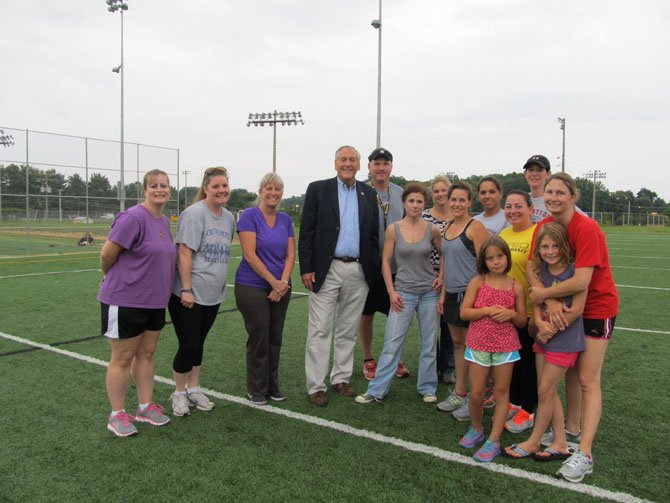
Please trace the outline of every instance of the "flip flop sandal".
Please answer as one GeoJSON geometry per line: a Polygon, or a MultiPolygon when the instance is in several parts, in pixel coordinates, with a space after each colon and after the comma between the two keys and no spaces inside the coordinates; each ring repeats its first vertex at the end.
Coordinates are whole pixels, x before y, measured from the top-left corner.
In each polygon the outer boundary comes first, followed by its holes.
{"type": "Polygon", "coordinates": [[[502,455],[507,458],[512,459],[523,459],[532,457],[536,453],[531,453],[526,451],[518,446],[517,444],[512,444],[509,448],[517,455],[509,454],[506,449],[508,448],[502,450],[502,455]]]}
{"type": "Polygon", "coordinates": [[[550,461],[561,461],[566,459],[570,457],[572,453],[564,453],[549,447],[542,451],[532,454],[532,458],[536,461],[543,461],[541,462],[550,461]]]}

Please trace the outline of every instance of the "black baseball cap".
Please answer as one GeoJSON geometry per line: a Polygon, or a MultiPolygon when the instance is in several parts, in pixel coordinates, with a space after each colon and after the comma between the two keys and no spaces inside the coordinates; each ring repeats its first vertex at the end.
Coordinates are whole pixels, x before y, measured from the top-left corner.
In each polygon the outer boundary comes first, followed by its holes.
{"type": "Polygon", "coordinates": [[[549,160],[543,155],[534,155],[529,158],[525,165],[523,167],[524,171],[533,165],[537,165],[549,172],[551,168],[549,160]]]}
{"type": "Polygon", "coordinates": [[[371,154],[368,157],[368,161],[372,161],[379,158],[380,157],[382,157],[392,162],[393,162],[393,156],[389,150],[380,147],[373,150],[371,154]]]}

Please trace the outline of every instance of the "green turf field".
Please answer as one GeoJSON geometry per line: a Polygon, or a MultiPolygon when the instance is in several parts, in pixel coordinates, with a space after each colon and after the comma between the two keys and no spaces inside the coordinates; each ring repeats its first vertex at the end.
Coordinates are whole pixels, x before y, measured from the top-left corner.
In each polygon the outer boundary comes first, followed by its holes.
{"type": "MultiPolygon", "coordinates": [[[[63,238],[61,248],[34,250],[32,255],[7,252],[8,233],[0,233],[0,286],[5,298],[0,307],[0,379],[3,384],[0,418],[0,501],[120,501],[128,498],[170,501],[192,497],[208,501],[504,501],[584,501],[596,499],[669,501],[666,479],[670,468],[664,445],[670,440],[668,386],[670,341],[670,229],[606,228],[614,275],[621,298],[620,312],[603,373],[603,418],[594,449],[595,473],[577,486],[552,478],[560,464],[498,458],[488,467],[477,466],[457,442],[468,426],[422,402],[415,389],[415,376],[395,381],[385,401],[362,406],[330,392],[331,402],[327,408],[314,408],[307,400],[304,382],[304,348],[308,302],[295,270],[293,295],[286,322],[280,374],[283,389],[290,399],[276,407],[254,408],[245,399],[245,331],[230,291],[207,341],[202,385],[211,391],[217,408],[210,412],[195,411],[190,417],[176,418],[162,429],[139,424],[140,435],[125,439],[114,438],[105,428],[109,406],[104,388],[105,362],[109,356],[108,342],[99,335],[99,306],[95,298],[101,274],[98,270],[99,247],[77,248],[72,238],[63,238]],[[50,346],[39,350],[23,340],[50,346]]],[[[177,340],[169,324],[163,332],[156,356],[156,375],[169,379],[177,340]]],[[[403,357],[410,371],[416,370],[419,344],[414,324],[403,357]]],[[[155,386],[155,400],[167,406],[172,387],[164,379],[155,386]]],[[[355,373],[351,384],[363,393],[367,385],[359,372],[363,361],[357,347],[355,373]]],[[[382,347],[385,318],[378,315],[375,328],[376,355],[382,347]]],[[[524,437],[505,433],[501,442],[506,445],[524,437]]],[[[136,398],[131,388],[127,409],[134,410],[136,398]]],[[[440,384],[439,399],[449,393],[446,385],[440,384]]],[[[231,262],[229,284],[238,262],[231,262]]],[[[239,246],[232,253],[239,260],[239,246]]]]}

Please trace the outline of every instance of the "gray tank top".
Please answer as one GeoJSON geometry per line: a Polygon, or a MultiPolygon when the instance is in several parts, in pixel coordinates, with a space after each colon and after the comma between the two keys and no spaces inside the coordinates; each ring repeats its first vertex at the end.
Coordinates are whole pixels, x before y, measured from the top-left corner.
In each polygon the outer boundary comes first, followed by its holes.
{"type": "Polygon", "coordinates": [[[431,253],[432,245],[431,240],[432,232],[432,224],[428,224],[424,235],[421,241],[413,244],[409,243],[404,240],[397,223],[394,223],[396,238],[394,253],[394,257],[397,264],[397,271],[394,285],[397,291],[411,293],[417,295],[423,294],[431,290],[435,275],[431,260],[431,253]]]}
{"type": "Polygon", "coordinates": [[[453,239],[448,239],[443,236],[442,243],[442,252],[444,263],[444,282],[446,286],[446,291],[451,294],[465,292],[470,281],[476,274],[476,257],[473,241],[467,237],[466,232],[473,220],[470,220],[461,233],[453,239]]]}

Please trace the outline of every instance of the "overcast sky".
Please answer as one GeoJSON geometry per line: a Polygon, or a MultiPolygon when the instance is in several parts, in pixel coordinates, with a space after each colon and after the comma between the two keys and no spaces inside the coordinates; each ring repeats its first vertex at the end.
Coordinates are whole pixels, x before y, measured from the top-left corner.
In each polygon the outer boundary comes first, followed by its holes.
{"type": "MultiPolygon", "coordinates": [[[[468,0],[383,0],[382,122],[380,142],[394,154],[394,175],[426,180],[443,171],[463,176],[518,172],[531,154],[544,153],[560,171],[561,133],[557,117],[566,117],[566,171],[577,177],[595,169],[606,172],[605,186],[612,191],[647,187],[670,201],[670,175],[667,168],[670,122],[670,3],[666,0],[468,0]]],[[[249,112],[302,111],[306,125],[278,128],[277,165],[288,195],[303,194],[309,181],[333,176],[334,149],[343,144],[355,145],[365,159],[375,145],[378,33],[370,24],[378,15],[378,0],[128,0],[129,8],[124,15],[125,141],[180,149],[179,170],[190,170],[189,185],[196,185],[205,167],[222,164],[231,170],[231,186],[255,191],[261,176],[272,169],[272,128],[245,127],[249,112]]],[[[120,77],[110,70],[120,63],[120,15],[107,12],[104,0],[1,0],[0,126],[118,140],[120,133],[120,77]]],[[[84,166],[84,142],[75,139],[53,138],[30,134],[31,161],[84,166]]],[[[141,169],[160,167],[177,176],[176,152],[140,149],[141,169]]],[[[118,166],[119,151],[113,144],[89,143],[89,164],[98,167],[118,166]]],[[[17,145],[0,149],[0,160],[25,159],[25,134],[13,131],[17,145]]],[[[126,148],[126,183],[135,179],[137,151],[133,145],[126,148]]],[[[359,179],[368,171],[364,161],[359,179]]],[[[117,176],[104,172],[114,182],[117,176]]]]}

